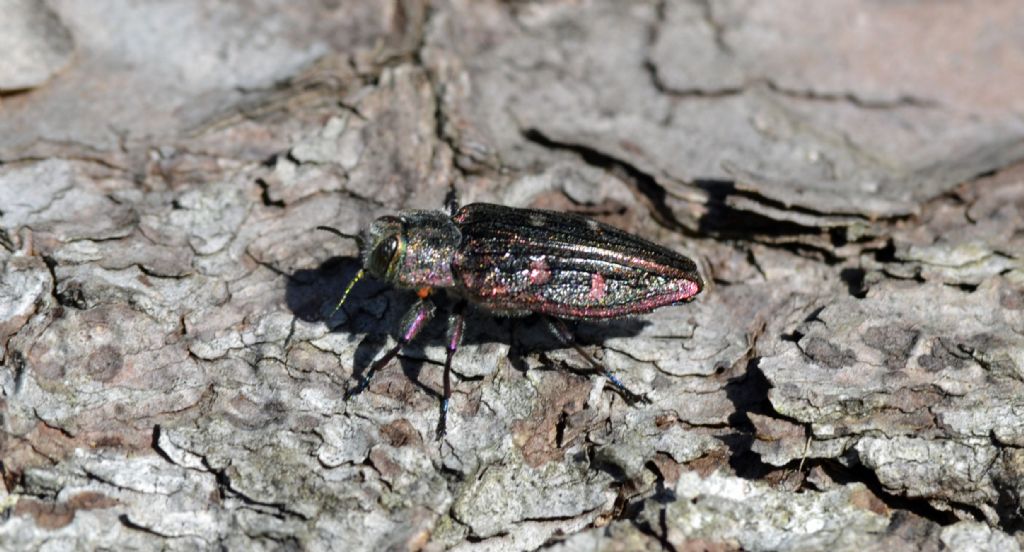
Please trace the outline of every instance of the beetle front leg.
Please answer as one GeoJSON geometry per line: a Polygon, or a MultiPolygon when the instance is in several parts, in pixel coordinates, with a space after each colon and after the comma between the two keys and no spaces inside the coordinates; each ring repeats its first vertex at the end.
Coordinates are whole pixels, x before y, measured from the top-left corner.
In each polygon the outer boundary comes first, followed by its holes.
{"type": "Polygon", "coordinates": [[[356,387],[345,394],[346,399],[360,393],[368,387],[370,380],[375,372],[386,365],[397,356],[401,349],[413,340],[433,316],[435,309],[433,302],[428,299],[420,298],[404,316],[401,327],[403,328],[397,344],[389,350],[379,359],[373,362],[367,370],[365,375],[356,387]]]}
{"type": "Polygon", "coordinates": [[[630,390],[614,375],[602,364],[595,359],[578,344],[569,329],[561,319],[545,316],[545,318],[556,335],[563,343],[568,345],[575,349],[595,370],[607,378],[628,403],[632,404],[637,403],[645,403],[649,404],[651,401],[646,395],[638,394],[630,390]]]}
{"type": "Polygon", "coordinates": [[[464,320],[465,302],[460,302],[455,306],[449,319],[447,339],[446,356],[443,377],[443,395],[440,409],[438,425],[436,431],[436,439],[442,438],[446,432],[446,423],[451,394],[451,366],[453,357],[461,341],[464,328],[464,320]]]}

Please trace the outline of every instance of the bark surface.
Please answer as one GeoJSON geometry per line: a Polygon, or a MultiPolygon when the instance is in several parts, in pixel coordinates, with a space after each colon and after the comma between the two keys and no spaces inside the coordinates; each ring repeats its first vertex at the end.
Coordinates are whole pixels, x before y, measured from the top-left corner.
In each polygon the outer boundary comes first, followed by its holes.
{"type": "Polygon", "coordinates": [[[1024,542],[1024,55],[1024,4],[1010,0],[984,2],[498,0],[156,1],[0,0],[0,107],[0,469],[0,549],[530,550],[731,550],[1017,550],[1024,542]],[[539,319],[494,319],[471,309],[457,356],[448,436],[434,440],[445,353],[445,315],[349,400],[343,397],[373,360],[394,344],[401,317],[414,299],[377,282],[361,282],[340,312],[331,310],[358,267],[356,244],[313,229],[324,224],[355,234],[376,217],[406,208],[440,209],[452,191],[465,203],[480,201],[583,213],[698,258],[711,284],[696,302],[630,320],[573,327],[584,349],[651,404],[627,404],[539,319]]]}

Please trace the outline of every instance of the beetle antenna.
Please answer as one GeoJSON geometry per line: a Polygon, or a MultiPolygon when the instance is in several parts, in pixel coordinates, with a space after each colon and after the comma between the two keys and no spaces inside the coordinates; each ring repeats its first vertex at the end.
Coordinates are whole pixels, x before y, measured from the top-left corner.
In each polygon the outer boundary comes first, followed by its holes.
{"type": "Polygon", "coordinates": [[[351,234],[345,233],[335,228],[326,226],[317,226],[316,229],[326,231],[333,234],[343,238],[355,240],[357,244],[361,251],[363,249],[364,243],[362,236],[355,234],[351,234]]]}
{"type": "Polygon", "coordinates": [[[365,274],[364,269],[360,269],[352,280],[348,284],[339,301],[335,307],[327,318],[329,319],[333,317],[342,306],[358,281],[362,279],[365,274]]]}
{"type": "MultiPolygon", "coordinates": [[[[358,281],[362,279],[365,274],[365,270],[361,268],[347,286],[339,301],[328,317],[328,319],[333,317],[343,305],[352,290],[358,281]]],[[[361,252],[364,247],[364,242],[362,237],[357,234],[347,234],[335,228],[326,226],[317,226],[316,229],[326,231],[340,237],[355,240],[361,252]]]]}

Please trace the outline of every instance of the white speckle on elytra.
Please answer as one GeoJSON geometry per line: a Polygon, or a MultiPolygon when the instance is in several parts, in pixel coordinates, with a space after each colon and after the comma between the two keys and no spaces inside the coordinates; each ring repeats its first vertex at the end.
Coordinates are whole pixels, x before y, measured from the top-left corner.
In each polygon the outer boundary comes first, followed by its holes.
{"type": "Polygon", "coordinates": [[[551,280],[551,272],[544,256],[537,257],[531,258],[530,266],[528,272],[528,278],[531,285],[542,285],[551,280]]]}
{"type": "Polygon", "coordinates": [[[606,291],[606,282],[601,274],[594,272],[591,277],[590,290],[588,295],[591,300],[598,302],[604,298],[606,291]]]}

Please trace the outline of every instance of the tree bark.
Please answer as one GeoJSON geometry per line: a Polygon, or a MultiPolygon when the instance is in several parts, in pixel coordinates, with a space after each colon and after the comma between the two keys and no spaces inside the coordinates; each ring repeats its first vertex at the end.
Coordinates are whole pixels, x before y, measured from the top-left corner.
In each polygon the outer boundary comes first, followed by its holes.
{"type": "Polygon", "coordinates": [[[0,335],[3,431],[0,548],[463,550],[810,549],[1017,550],[1024,541],[1024,225],[1024,6],[1014,2],[740,2],[576,0],[355,0],[344,2],[98,2],[0,0],[0,29],[16,29],[18,49],[0,67],[0,335]],[[323,224],[351,234],[400,209],[443,209],[451,192],[464,204],[481,201],[586,214],[700,259],[709,287],[696,301],[625,321],[574,324],[577,340],[631,390],[648,395],[651,404],[629,404],[574,350],[559,342],[541,319],[499,319],[469,308],[464,342],[456,355],[447,436],[435,440],[446,345],[444,312],[360,393],[345,399],[372,361],[394,345],[401,317],[415,298],[371,279],[360,283],[340,310],[333,308],[360,265],[356,243],[313,229],[323,224]]]}

